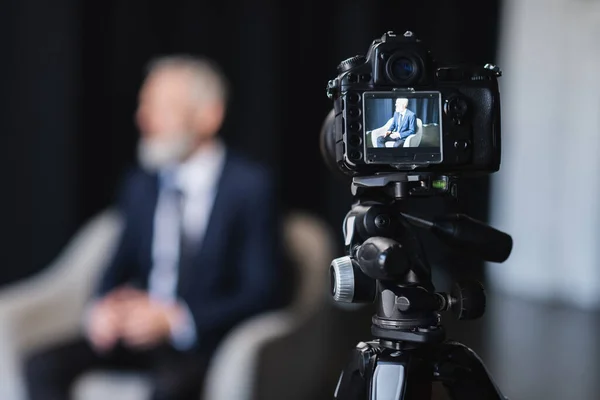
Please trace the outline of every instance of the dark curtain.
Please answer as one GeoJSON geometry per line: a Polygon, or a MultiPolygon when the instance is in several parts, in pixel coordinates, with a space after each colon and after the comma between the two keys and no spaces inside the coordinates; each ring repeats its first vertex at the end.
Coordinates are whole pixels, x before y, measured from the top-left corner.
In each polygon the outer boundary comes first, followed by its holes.
{"type": "MultiPolygon", "coordinates": [[[[367,131],[376,129],[383,126],[394,115],[395,109],[395,102],[396,98],[388,99],[369,99],[369,106],[366,110],[365,121],[366,124],[365,129],[367,131]]],[[[437,99],[423,98],[410,98],[407,108],[415,113],[417,118],[420,118],[423,124],[439,123],[439,102],[437,99]]]]}
{"type": "Polygon", "coordinates": [[[0,16],[0,47],[2,54],[0,65],[0,167],[4,176],[0,208],[2,212],[0,230],[3,244],[0,259],[0,284],[12,282],[38,271],[56,256],[78,224],[78,208],[81,198],[76,178],[77,170],[83,166],[77,164],[76,155],[82,149],[77,147],[76,137],[81,127],[77,127],[78,104],[80,89],[80,15],[79,2],[72,0],[60,0],[49,2],[35,0],[3,1],[0,16]]]}
{"type": "Polygon", "coordinates": [[[368,99],[369,104],[365,111],[365,131],[373,130],[381,127],[389,121],[389,119],[393,117],[395,109],[394,103],[396,99],[368,99]]]}
{"type": "MultiPolygon", "coordinates": [[[[337,63],[351,56],[365,53],[372,40],[389,30],[411,30],[427,44],[438,61],[480,63],[494,62],[498,0],[483,2],[472,0],[421,1],[417,2],[350,0],[283,2],[260,0],[235,3],[220,1],[174,0],[169,1],[143,0],[93,2],[24,0],[7,2],[0,17],[4,53],[2,97],[3,159],[8,182],[3,229],[6,246],[0,271],[0,283],[9,283],[41,270],[53,260],[79,226],[90,217],[111,204],[122,170],[134,161],[137,133],[132,119],[145,62],[158,55],[176,52],[206,54],[221,63],[233,83],[233,102],[224,133],[226,142],[273,166],[278,173],[282,203],[287,208],[302,208],[323,217],[341,237],[341,223],[351,204],[349,182],[332,174],[323,163],[318,144],[321,125],[332,104],[324,92],[328,80],[335,76],[337,63]]],[[[487,179],[464,183],[461,206],[474,215],[485,219],[487,207],[487,179]]]]}
{"type": "Polygon", "coordinates": [[[423,124],[439,123],[439,103],[438,99],[424,98],[413,98],[409,100],[408,109],[414,111],[417,118],[420,118],[423,124]]]}

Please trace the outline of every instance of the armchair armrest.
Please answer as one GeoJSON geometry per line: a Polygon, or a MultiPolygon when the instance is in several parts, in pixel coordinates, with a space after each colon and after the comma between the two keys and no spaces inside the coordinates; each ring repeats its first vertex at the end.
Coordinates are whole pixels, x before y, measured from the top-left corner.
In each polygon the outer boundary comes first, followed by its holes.
{"type": "Polygon", "coordinates": [[[0,316],[0,398],[5,399],[24,400],[26,395],[20,372],[21,368],[19,358],[13,344],[6,325],[5,326],[3,316],[0,316]]]}
{"type": "Polygon", "coordinates": [[[285,308],[266,312],[247,319],[236,326],[228,333],[214,353],[207,373],[203,396],[204,400],[253,400],[258,398],[262,400],[301,400],[313,398],[327,379],[328,362],[321,359],[327,353],[330,340],[330,320],[333,309],[329,290],[327,270],[322,267],[328,264],[334,255],[333,235],[323,221],[309,214],[297,210],[287,215],[284,227],[286,249],[291,259],[295,261],[299,273],[294,301],[285,308]]]}
{"type": "Polygon", "coordinates": [[[78,231],[54,262],[37,275],[8,287],[0,292],[0,314],[10,329],[8,333],[15,335],[18,348],[23,349],[38,345],[42,345],[60,336],[79,333],[80,318],[97,276],[116,242],[120,226],[120,222],[115,212],[108,210],[94,218],[78,231]]]}
{"type": "Polygon", "coordinates": [[[388,130],[391,125],[393,121],[393,118],[390,118],[384,125],[379,128],[375,129],[371,131],[371,141],[372,147],[377,147],[377,138],[382,135],[388,130]]]}
{"type": "Polygon", "coordinates": [[[207,373],[204,391],[202,398],[208,400],[252,400],[253,389],[256,378],[256,368],[258,359],[263,346],[267,343],[285,335],[292,331],[295,325],[292,314],[283,310],[264,313],[251,318],[234,328],[223,340],[214,354],[207,373]]]}
{"type": "Polygon", "coordinates": [[[120,221],[115,212],[108,210],[93,219],[78,231],[54,262],[37,275],[9,286],[0,291],[0,377],[0,398],[20,399],[23,390],[20,371],[25,353],[37,347],[42,346],[80,334],[80,320],[86,301],[90,294],[97,275],[104,264],[105,257],[111,250],[120,229],[120,221]]]}
{"type": "Polygon", "coordinates": [[[414,139],[416,135],[414,134],[410,134],[412,135],[407,136],[403,144],[403,147],[411,147],[411,141],[414,140],[414,139]]]}

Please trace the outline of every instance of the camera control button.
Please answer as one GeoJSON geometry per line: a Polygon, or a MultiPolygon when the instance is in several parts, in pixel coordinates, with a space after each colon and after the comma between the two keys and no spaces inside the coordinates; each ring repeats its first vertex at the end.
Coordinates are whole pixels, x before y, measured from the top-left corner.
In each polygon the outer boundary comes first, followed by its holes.
{"type": "Polygon", "coordinates": [[[352,146],[356,147],[361,145],[362,144],[362,140],[360,136],[355,134],[354,134],[350,136],[349,140],[349,144],[352,146]]]}
{"type": "Polygon", "coordinates": [[[348,73],[347,76],[347,78],[348,82],[352,83],[356,83],[358,80],[358,78],[356,74],[352,73],[348,73]]]}
{"type": "Polygon", "coordinates": [[[361,159],[362,158],[362,154],[361,152],[357,150],[354,150],[349,153],[349,158],[354,161],[357,161],[361,159]]]}
{"type": "Polygon", "coordinates": [[[350,131],[357,132],[359,132],[361,129],[361,124],[358,122],[354,121],[349,124],[349,127],[350,131]]]}
{"type": "Polygon", "coordinates": [[[353,108],[349,108],[348,113],[348,114],[351,118],[355,118],[359,116],[360,116],[360,109],[355,107],[351,107],[353,108]]]}
{"type": "Polygon", "coordinates": [[[436,73],[437,78],[442,81],[461,81],[465,79],[465,75],[464,70],[459,68],[453,67],[442,67],[437,70],[436,73]]]}
{"type": "Polygon", "coordinates": [[[359,76],[361,82],[370,82],[372,78],[372,75],[369,73],[363,73],[365,74],[361,74],[360,77],[359,76]]]}
{"type": "Polygon", "coordinates": [[[468,140],[458,140],[454,142],[454,147],[458,150],[465,151],[469,149],[470,148],[470,144],[468,140]]]}
{"type": "Polygon", "coordinates": [[[468,105],[466,101],[462,98],[458,96],[453,96],[446,100],[444,104],[444,111],[447,116],[453,119],[457,119],[459,120],[463,118],[467,113],[468,109],[468,105]]]}
{"type": "Polygon", "coordinates": [[[354,92],[351,92],[346,95],[347,100],[351,103],[358,103],[360,100],[360,96],[358,93],[354,92]]]}

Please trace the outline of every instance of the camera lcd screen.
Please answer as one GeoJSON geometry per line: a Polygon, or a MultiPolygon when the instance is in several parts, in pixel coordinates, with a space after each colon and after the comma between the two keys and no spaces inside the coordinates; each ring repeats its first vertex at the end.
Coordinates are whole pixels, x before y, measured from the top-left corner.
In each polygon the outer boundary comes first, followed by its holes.
{"type": "Polygon", "coordinates": [[[442,162],[442,131],[441,122],[442,102],[441,93],[436,91],[408,92],[395,92],[363,92],[363,120],[365,136],[364,145],[365,162],[373,164],[400,164],[421,165],[442,162]]]}

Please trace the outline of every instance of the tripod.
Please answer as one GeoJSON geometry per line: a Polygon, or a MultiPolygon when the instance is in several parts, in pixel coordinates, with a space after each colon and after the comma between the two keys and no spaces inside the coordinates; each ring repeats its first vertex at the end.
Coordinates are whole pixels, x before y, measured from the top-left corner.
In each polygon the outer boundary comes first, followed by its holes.
{"type": "Polygon", "coordinates": [[[406,213],[406,199],[419,196],[456,195],[456,186],[449,177],[418,174],[387,174],[353,179],[352,192],[356,200],[344,221],[346,256],[333,260],[330,267],[331,289],[334,300],[342,302],[367,303],[376,302],[376,312],[372,319],[372,340],[358,343],[339,379],[334,396],[335,400],[431,400],[434,383],[445,389],[447,396],[454,400],[506,400],[489,375],[482,361],[476,353],[461,343],[446,340],[439,312],[452,310],[458,319],[473,319],[481,317],[485,310],[485,294],[483,286],[477,281],[465,281],[456,283],[451,293],[436,292],[432,282],[431,271],[422,245],[415,233],[415,228],[428,229],[444,242],[463,251],[469,251],[483,259],[494,262],[503,262],[512,251],[512,240],[510,236],[467,216],[458,214],[429,220],[406,213]]]}

